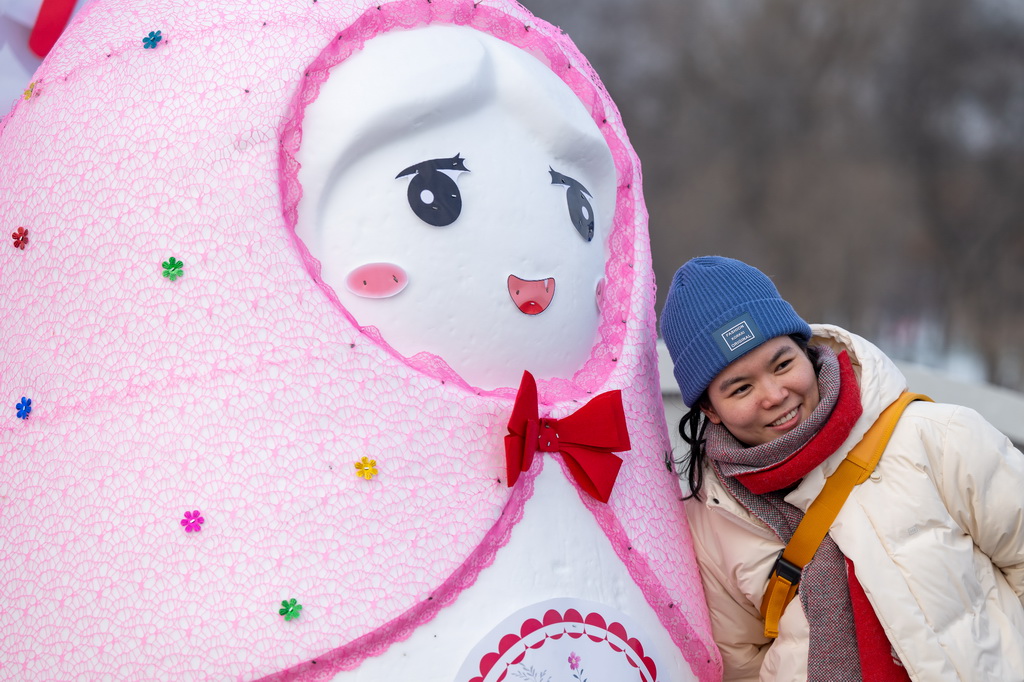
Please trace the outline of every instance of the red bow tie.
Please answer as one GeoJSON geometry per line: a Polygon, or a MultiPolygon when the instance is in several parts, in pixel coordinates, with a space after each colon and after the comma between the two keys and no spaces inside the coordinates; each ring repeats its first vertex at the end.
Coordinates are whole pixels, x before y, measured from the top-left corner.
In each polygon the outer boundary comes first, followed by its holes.
{"type": "Polygon", "coordinates": [[[508,487],[514,486],[520,473],[529,470],[536,452],[560,452],[575,480],[591,496],[603,502],[607,502],[622,462],[621,458],[611,453],[629,450],[630,444],[620,390],[601,393],[574,413],[561,419],[539,419],[537,389],[534,377],[527,370],[523,376],[514,404],[505,441],[508,487]]]}

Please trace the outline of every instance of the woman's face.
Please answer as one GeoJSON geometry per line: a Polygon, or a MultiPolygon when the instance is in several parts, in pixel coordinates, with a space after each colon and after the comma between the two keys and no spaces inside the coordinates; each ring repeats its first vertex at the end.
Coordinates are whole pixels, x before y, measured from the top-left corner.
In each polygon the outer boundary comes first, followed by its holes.
{"type": "Polygon", "coordinates": [[[718,374],[708,387],[710,406],[701,408],[710,421],[724,426],[737,439],[749,447],[769,442],[789,432],[805,421],[818,404],[820,400],[817,377],[814,368],[806,353],[789,336],[780,336],[769,341],[734,361],[718,374]]]}

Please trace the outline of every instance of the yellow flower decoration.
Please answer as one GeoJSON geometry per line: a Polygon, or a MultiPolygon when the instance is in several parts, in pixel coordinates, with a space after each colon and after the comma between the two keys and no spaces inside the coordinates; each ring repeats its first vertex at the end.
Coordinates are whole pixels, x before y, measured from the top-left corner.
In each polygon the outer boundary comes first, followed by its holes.
{"type": "Polygon", "coordinates": [[[376,476],[378,472],[376,465],[376,461],[364,456],[361,460],[356,462],[354,466],[356,470],[357,476],[369,480],[376,476]]]}
{"type": "Polygon", "coordinates": [[[36,83],[32,81],[29,85],[28,89],[25,90],[23,96],[25,100],[29,100],[32,96],[36,83]]]}

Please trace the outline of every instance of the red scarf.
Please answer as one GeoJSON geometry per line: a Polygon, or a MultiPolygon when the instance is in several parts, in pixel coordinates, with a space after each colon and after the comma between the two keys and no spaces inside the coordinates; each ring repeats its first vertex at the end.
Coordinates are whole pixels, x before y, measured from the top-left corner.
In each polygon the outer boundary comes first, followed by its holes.
{"type": "Polygon", "coordinates": [[[855,574],[853,564],[847,559],[848,578],[863,679],[872,682],[911,682],[909,675],[903,665],[896,656],[880,622],[855,574]]]}

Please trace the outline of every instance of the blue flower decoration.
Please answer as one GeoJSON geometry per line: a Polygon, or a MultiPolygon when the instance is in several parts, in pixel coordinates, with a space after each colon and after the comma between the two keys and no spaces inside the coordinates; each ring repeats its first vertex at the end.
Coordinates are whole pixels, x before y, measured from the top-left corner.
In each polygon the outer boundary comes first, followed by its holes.
{"type": "Polygon", "coordinates": [[[156,31],[154,32],[150,32],[148,36],[142,39],[144,45],[144,49],[155,49],[160,41],[162,40],[162,36],[161,31],[156,31]]]}
{"type": "Polygon", "coordinates": [[[17,412],[17,417],[23,419],[27,419],[31,411],[31,406],[32,400],[22,396],[20,403],[16,404],[17,412]]]}

